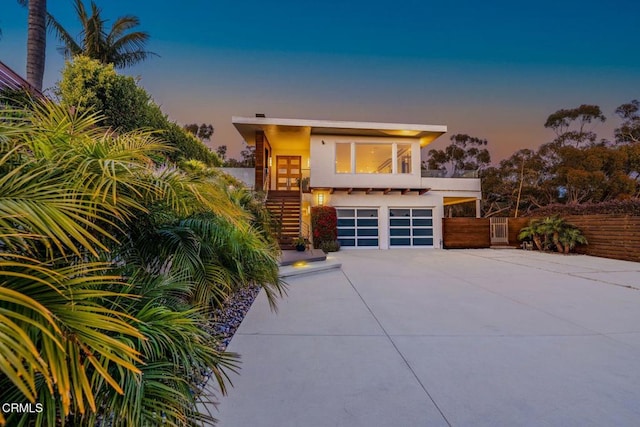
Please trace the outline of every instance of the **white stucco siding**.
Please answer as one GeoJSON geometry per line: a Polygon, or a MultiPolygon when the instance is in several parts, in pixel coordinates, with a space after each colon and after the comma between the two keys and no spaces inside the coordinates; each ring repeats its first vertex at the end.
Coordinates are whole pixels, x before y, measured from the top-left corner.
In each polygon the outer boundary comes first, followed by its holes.
{"type": "Polygon", "coordinates": [[[420,143],[418,138],[408,138],[349,136],[312,135],[310,149],[311,187],[362,187],[385,188],[418,188],[422,185],[420,171],[420,143]],[[378,174],[336,173],[336,143],[352,143],[388,143],[411,144],[411,173],[384,173],[378,174]]]}
{"type": "Polygon", "coordinates": [[[442,195],[430,194],[419,195],[409,194],[402,195],[398,194],[389,194],[385,195],[381,194],[357,194],[335,193],[330,195],[326,204],[337,208],[373,208],[378,210],[379,242],[379,249],[389,249],[389,208],[428,208],[433,210],[433,248],[442,248],[442,220],[444,213],[442,195]]]}

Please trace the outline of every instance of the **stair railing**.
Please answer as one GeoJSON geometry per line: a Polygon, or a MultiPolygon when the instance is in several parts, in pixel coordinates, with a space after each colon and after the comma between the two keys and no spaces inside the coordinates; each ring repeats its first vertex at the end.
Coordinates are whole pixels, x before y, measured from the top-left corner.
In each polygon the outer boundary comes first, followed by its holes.
{"type": "Polygon", "coordinates": [[[266,202],[266,201],[268,197],[269,186],[270,178],[270,171],[267,167],[265,178],[263,184],[263,193],[264,191],[263,203],[266,202]]]}

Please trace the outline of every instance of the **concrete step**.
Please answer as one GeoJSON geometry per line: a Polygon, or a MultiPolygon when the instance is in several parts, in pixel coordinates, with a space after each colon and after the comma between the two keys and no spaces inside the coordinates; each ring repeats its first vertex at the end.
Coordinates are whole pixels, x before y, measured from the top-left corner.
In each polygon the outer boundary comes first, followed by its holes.
{"type": "Polygon", "coordinates": [[[279,278],[285,278],[294,277],[303,275],[314,274],[330,271],[341,268],[341,263],[333,258],[328,258],[324,261],[301,263],[294,264],[280,267],[279,272],[279,278]]]}

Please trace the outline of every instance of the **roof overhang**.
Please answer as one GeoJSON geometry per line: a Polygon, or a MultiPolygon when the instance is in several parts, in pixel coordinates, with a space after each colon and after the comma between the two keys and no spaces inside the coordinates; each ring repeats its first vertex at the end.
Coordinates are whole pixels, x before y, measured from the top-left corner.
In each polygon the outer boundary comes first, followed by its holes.
{"type": "Polygon", "coordinates": [[[364,192],[365,194],[378,193],[382,193],[385,195],[394,192],[398,192],[403,195],[410,193],[417,192],[420,196],[426,193],[431,189],[426,187],[414,188],[409,188],[403,187],[399,188],[391,187],[380,187],[382,188],[374,187],[311,187],[312,192],[326,191],[330,194],[333,194],[337,192],[344,192],[347,194],[351,194],[354,192],[364,192]]]}
{"type": "Polygon", "coordinates": [[[473,202],[475,202],[479,199],[475,197],[444,197],[443,200],[443,205],[445,206],[449,206],[466,203],[473,202]]]}
{"type": "Polygon", "coordinates": [[[252,145],[256,131],[264,131],[267,137],[283,132],[290,133],[296,132],[307,135],[331,135],[418,138],[422,147],[427,145],[443,134],[447,132],[447,127],[442,125],[407,124],[395,123],[343,121],[272,118],[254,117],[240,117],[234,116],[231,121],[247,143],[252,145]]]}

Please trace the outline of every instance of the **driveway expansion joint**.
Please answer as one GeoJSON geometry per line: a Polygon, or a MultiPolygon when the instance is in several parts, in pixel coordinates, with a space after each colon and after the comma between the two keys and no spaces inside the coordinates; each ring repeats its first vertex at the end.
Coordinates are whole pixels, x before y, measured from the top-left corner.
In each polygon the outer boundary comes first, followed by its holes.
{"type": "Polygon", "coordinates": [[[424,384],[420,379],[406,358],[399,349],[394,341],[370,307],[366,302],[351,280],[341,268],[341,271],[347,281],[364,305],[376,322],[398,354],[424,392],[435,407],[443,419],[449,427],[452,427],[452,425],[445,415],[442,410],[424,384]]]}

